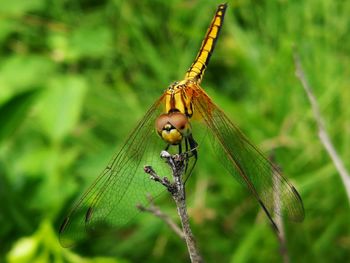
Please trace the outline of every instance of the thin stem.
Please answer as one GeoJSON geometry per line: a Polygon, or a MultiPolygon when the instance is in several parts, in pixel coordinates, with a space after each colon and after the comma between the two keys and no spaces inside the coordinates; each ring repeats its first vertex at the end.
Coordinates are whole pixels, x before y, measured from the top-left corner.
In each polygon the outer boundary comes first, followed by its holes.
{"type": "Polygon", "coordinates": [[[185,240],[185,237],[183,232],[179,226],[171,219],[169,215],[165,214],[159,207],[155,205],[151,196],[149,196],[150,205],[147,207],[140,205],[137,206],[138,209],[143,212],[148,212],[159,218],[165,222],[181,239],[185,240]]]}
{"type": "Polygon", "coordinates": [[[193,234],[190,227],[189,221],[189,217],[187,212],[186,201],[185,189],[184,184],[182,180],[182,176],[185,168],[185,163],[186,159],[185,155],[178,154],[174,155],[170,155],[167,151],[161,151],[161,157],[165,159],[167,163],[171,168],[174,181],[172,184],[166,177],[162,178],[156,174],[156,172],[150,166],[146,166],[144,170],[150,175],[150,179],[155,181],[164,185],[171,194],[176,204],[178,213],[181,223],[184,237],[190,257],[192,263],[199,263],[204,262],[196,246],[196,242],[193,234]]]}
{"type": "Polygon", "coordinates": [[[314,117],[318,126],[318,134],[321,141],[339,173],[342,181],[347,193],[349,202],[350,202],[350,176],[337,152],[336,151],[327,133],[325,128],[324,121],[321,115],[318,104],[314,95],[311,87],[307,80],[303,70],[299,55],[295,50],[294,52],[294,61],[296,69],[296,75],[300,81],[307,95],[313,111],[314,117]]]}

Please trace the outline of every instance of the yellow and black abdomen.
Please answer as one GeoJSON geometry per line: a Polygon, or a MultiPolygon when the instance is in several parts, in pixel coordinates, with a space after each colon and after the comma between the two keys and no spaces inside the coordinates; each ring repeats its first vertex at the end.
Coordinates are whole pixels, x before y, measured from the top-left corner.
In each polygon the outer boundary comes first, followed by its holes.
{"type": "Polygon", "coordinates": [[[199,52],[195,60],[187,72],[185,76],[186,79],[194,79],[198,83],[200,83],[203,77],[204,72],[209,62],[210,58],[215,46],[220,30],[222,26],[225,13],[228,4],[222,4],[218,6],[218,7],[214,17],[211,23],[203,41],[199,52]]]}

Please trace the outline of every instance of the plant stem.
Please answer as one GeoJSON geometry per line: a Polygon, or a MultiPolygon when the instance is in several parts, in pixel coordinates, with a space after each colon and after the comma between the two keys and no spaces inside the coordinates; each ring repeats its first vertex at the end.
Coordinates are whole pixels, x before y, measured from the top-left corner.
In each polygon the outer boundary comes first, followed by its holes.
{"type": "Polygon", "coordinates": [[[150,166],[146,166],[144,169],[146,173],[150,175],[150,179],[155,181],[164,185],[171,194],[174,200],[177,207],[178,214],[180,218],[184,237],[190,257],[192,263],[199,263],[204,262],[197,248],[195,238],[190,227],[188,212],[187,214],[186,198],[184,182],[182,180],[182,175],[184,171],[185,167],[186,156],[181,154],[171,155],[167,151],[162,151],[161,156],[162,158],[166,159],[167,164],[171,167],[174,182],[172,184],[166,177],[162,178],[157,175],[155,171],[150,166]]]}

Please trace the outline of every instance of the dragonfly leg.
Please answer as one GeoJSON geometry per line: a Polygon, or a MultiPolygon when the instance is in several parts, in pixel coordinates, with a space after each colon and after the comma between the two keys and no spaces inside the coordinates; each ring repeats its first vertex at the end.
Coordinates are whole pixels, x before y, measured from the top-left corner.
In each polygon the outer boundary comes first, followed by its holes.
{"type": "Polygon", "coordinates": [[[185,154],[184,152],[186,161],[185,171],[185,175],[187,172],[188,166],[189,160],[188,162],[189,156],[189,143],[187,137],[184,141],[185,143],[185,154]]]}
{"type": "Polygon", "coordinates": [[[186,171],[186,177],[184,181],[186,183],[192,172],[196,164],[198,158],[197,149],[198,144],[197,143],[194,139],[191,133],[186,139],[186,143],[184,144],[188,145],[186,147],[190,146],[190,150],[187,150],[186,148],[186,154],[188,154],[186,157],[187,161],[186,162],[186,168],[185,173],[186,171]],[[190,165],[190,169],[187,169],[191,157],[194,157],[194,159],[190,165]]]}
{"type": "Polygon", "coordinates": [[[167,144],[166,148],[165,146],[165,151],[168,151],[170,146],[170,144],[167,144]]]}
{"type": "Polygon", "coordinates": [[[179,154],[182,154],[182,144],[180,142],[178,145],[179,150],[179,154]]]}
{"type": "Polygon", "coordinates": [[[191,133],[188,137],[188,141],[190,145],[190,150],[193,155],[193,157],[194,155],[196,160],[197,158],[197,149],[198,145],[196,141],[194,139],[191,133]]]}

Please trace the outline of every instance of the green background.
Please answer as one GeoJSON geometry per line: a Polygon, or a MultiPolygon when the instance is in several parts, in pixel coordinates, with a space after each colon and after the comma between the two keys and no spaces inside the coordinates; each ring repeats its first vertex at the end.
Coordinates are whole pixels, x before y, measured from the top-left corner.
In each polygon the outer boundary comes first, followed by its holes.
{"type": "MultiPolygon", "coordinates": [[[[219,1],[213,1],[65,0],[11,0],[0,3],[0,262],[189,262],[185,245],[163,222],[149,214],[141,214],[130,224],[113,236],[99,240],[90,239],[74,249],[62,249],[57,240],[58,228],[68,209],[82,192],[103,169],[109,159],[122,145],[128,134],[149,107],[172,81],[181,79],[194,58],[219,1]]],[[[274,152],[278,163],[302,196],[306,212],[305,221],[300,224],[284,221],[288,253],[291,262],[343,262],[350,258],[350,215],[349,202],[338,174],[317,136],[317,129],[308,100],[295,74],[292,55],[294,45],[298,49],[307,77],[314,90],[330,136],[346,166],[350,168],[350,58],[350,1],[315,0],[277,1],[230,0],[221,36],[203,81],[202,86],[248,137],[266,153],[274,152]]],[[[218,161],[207,152],[200,152],[199,161],[187,187],[188,203],[193,229],[201,251],[207,262],[282,262],[278,241],[265,216],[254,199],[222,169],[218,161]]],[[[176,219],[175,207],[170,203],[163,208],[176,219]]]]}

